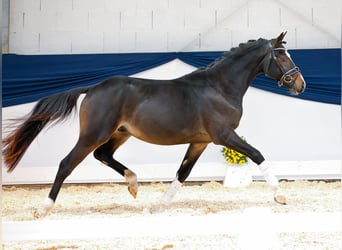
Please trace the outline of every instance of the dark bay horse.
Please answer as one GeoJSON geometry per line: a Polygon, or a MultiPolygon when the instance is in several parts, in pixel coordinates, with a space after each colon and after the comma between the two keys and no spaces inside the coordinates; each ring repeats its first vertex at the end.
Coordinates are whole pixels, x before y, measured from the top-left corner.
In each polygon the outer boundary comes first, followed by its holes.
{"type": "Polygon", "coordinates": [[[48,203],[44,208],[42,216],[52,209],[63,182],[75,168],[89,153],[94,152],[94,157],[127,178],[129,192],[135,197],[137,193],[137,176],[130,170],[112,157],[115,152],[131,135],[144,141],[161,145],[190,144],[174,180],[162,200],[169,202],[190,173],[199,156],[211,142],[232,148],[246,155],[257,164],[268,182],[276,191],[275,197],[278,202],[285,203],[285,199],[280,192],[278,181],[267,166],[263,165],[264,158],[259,151],[241,139],[234,131],[238,126],[242,113],[242,99],[251,82],[257,74],[263,73],[272,79],[277,80],[279,85],[287,87],[294,94],[302,93],[305,88],[305,80],[284,47],[283,39],[286,33],[281,33],[277,38],[269,40],[261,39],[249,41],[227,52],[218,60],[207,67],[173,80],[151,80],[117,76],[93,86],[74,89],[41,99],[28,116],[18,120],[20,124],[3,139],[3,158],[9,172],[14,169],[31,143],[47,124],[63,120],[72,112],[80,95],[86,93],[79,110],[80,130],[78,141],[72,150],[60,163],[56,177],[48,197],[48,203]]]}

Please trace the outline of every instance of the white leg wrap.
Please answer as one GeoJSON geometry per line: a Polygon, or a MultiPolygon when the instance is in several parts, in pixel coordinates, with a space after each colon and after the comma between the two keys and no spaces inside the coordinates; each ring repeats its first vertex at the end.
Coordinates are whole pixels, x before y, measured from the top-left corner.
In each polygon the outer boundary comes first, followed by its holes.
{"type": "Polygon", "coordinates": [[[259,168],[268,184],[272,187],[274,193],[274,197],[275,201],[281,204],[286,204],[286,198],[284,194],[279,185],[279,181],[271,171],[270,167],[267,165],[263,164],[259,165],[259,168]]]}
{"type": "Polygon", "coordinates": [[[278,189],[279,188],[279,184],[278,180],[274,174],[272,172],[269,166],[264,163],[258,165],[259,169],[263,175],[268,184],[274,189],[278,189]]]}
{"type": "Polygon", "coordinates": [[[164,194],[161,200],[163,204],[164,203],[170,203],[173,198],[182,185],[182,183],[178,181],[177,177],[176,179],[174,179],[167,191],[164,194]]]}
{"type": "Polygon", "coordinates": [[[54,202],[52,199],[48,198],[47,198],[43,205],[43,208],[41,214],[42,217],[46,216],[53,208],[55,203],[54,202]]]}
{"type": "Polygon", "coordinates": [[[275,188],[274,193],[274,197],[284,196],[285,198],[285,195],[280,187],[276,187],[278,188],[275,188]]]}
{"type": "Polygon", "coordinates": [[[281,204],[286,204],[286,199],[284,194],[279,185],[279,182],[277,178],[272,172],[270,167],[264,163],[259,165],[259,168],[264,177],[267,182],[272,188],[274,193],[273,194],[275,201],[281,204]]]}

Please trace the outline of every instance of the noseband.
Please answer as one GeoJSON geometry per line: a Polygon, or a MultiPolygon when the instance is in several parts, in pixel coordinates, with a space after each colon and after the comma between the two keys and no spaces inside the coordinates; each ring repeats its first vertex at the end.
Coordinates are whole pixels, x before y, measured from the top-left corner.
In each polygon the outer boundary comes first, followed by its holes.
{"type": "Polygon", "coordinates": [[[280,69],[282,73],[283,74],[281,78],[278,82],[278,86],[284,86],[284,85],[290,88],[293,86],[295,81],[298,76],[298,74],[295,78],[293,75],[300,72],[299,68],[295,65],[290,56],[289,59],[292,63],[294,66],[294,67],[287,71],[285,71],[281,64],[278,61],[276,56],[275,55],[275,51],[277,51],[282,50],[286,52],[288,50],[285,48],[273,48],[273,47],[270,40],[268,43],[268,44],[270,51],[266,69],[265,74],[268,75],[268,71],[271,63],[272,58],[274,60],[280,69]]]}

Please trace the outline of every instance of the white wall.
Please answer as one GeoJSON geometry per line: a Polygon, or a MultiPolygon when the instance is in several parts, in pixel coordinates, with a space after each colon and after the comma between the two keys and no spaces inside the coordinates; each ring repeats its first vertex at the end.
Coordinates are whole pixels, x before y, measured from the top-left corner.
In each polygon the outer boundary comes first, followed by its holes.
{"type": "Polygon", "coordinates": [[[223,0],[108,0],[10,0],[10,7],[9,47],[10,53],[33,54],[86,53],[146,52],[157,51],[211,51],[226,50],[250,39],[256,39],[260,37],[273,38],[281,32],[287,30],[288,48],[294,49],[321,48],[336,48],[341,46],[341,0],[335,0],[223,0]]]}

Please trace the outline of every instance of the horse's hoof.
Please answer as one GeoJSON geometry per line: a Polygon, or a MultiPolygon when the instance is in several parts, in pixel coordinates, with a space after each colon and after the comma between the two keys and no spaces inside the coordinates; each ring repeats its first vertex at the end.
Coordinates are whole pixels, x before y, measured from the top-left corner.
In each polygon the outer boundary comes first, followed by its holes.
{"type": "Polygon", "coordinates": [[[136,199],[138,190],[137,187],[135,187],[129,186],[128,189],[129,193],[133,196],[134,199],[136,199]]]}
{"type": "Polygon", "coordinates": [[[39,213],[37,208],[34,208],[33,212],[33,216],[35,220],[39,219],[41,217],[40,213],[39,213]]]}
{"type": "Polygon", "coordinates": [[[45,202],[43,206],[41,211],[39,212],[37,208],[34,208],[33,215],[34,219],[37,219],[47,216],[48,213],[53,209],[54,205],[54,201],[52,199],[48,198],[45,202]]]}
{"type": "Polygon", "coordinates": [[[276,202],[282,205],[286,205],[287,204],[286,197],[283,195],[278,195],[274,197],[275,202],[276,202]]]}
{"type": "Polygon", "coordinates": [[[45,207],[40,211],[36,208],[35,208],[33,212],[33,216],[35,220],[42,218],[43,218],[52,210],[50,209],[49,209],[45,207]]]}

